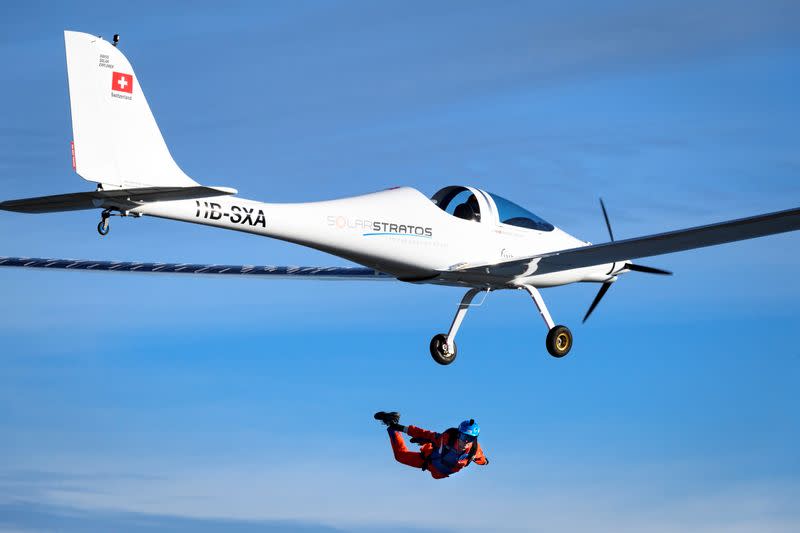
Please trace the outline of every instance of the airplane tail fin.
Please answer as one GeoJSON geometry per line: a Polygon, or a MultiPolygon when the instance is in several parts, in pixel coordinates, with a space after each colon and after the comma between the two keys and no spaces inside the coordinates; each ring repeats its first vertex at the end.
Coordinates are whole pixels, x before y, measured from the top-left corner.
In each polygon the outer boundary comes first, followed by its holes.
{"type": "Polygon", "coordinates": [[[65,42],[73,132],[73,165],[77,173],[85,180],[102,184],[104,189],[152,187],[189,187],[199,185],[178,167],[170,154],[148,104],[138,79],[130,63],[117,47],[99,37],[79,32],[65,31],[65,42]]]}

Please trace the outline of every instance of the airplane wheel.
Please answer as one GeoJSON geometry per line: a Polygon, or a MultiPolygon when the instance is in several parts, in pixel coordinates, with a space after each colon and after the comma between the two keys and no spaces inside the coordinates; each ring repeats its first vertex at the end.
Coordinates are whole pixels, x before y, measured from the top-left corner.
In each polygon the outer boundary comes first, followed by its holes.
{"type": "Polygon", "coordinates": [[[455,361],[457,354],[457,347],[453,341],[453,349],[452,354],[449,350],[447,343],[447,336],[444,334],[437,334],[432,339],[430,345],[430,352],[434,360],[437,363],[441,365],[449,365],[455,361]]]}
{"type": "Polygon", "coordinates": [[[568,354],[573,344],[573,338],[570,330],[566,326],[558,325],[549,330],[546,340],[546,346],[548,351],[553,357],[560,358],[568,354]]]}
{"type": "Polygon", "coordinates": [[[97,229],[98,233],[102,236],[104,236],[108,234],[110,230],[110,225],[107,220],[108,219],[102,219],[98,224],[97,229]]]}

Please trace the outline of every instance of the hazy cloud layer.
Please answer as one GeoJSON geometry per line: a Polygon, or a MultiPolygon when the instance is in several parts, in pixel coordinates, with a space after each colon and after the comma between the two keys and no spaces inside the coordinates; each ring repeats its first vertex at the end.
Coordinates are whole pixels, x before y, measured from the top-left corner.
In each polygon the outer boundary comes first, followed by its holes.
{"type": "Polygon", "coordinates": [[[345,530],[318,525],[276,521],[247,521],[216,519],[191,518],[163,515],[117,511],[95,511],[29,502],[0,503],[0,531],[15,531],[26,532],[55,531],[66,533],[140,533],[153,532],[176,533],[206,533],[217,532],[246,533],[266,532],[309,533],[344,533],[345,530]]]}
{"type": "Polygon", "coordinates": [[[257,531],[324,531],[439,532],[455,530],[480,531],[638,531],[745,532],[758,523],[758,531],[782,533],[796,530],[800,523],[800,513],[792,504],[800,494],[796,481],[741,481],[733,471],[727,473],[723,462],[704,470],[697,464],[666,464],[632,468],[622,466],[557,465],[545,455],[526,463],[512,453],[501,454],[501,480],[487,472],[472,472],[436,485],[422,473],[415,473],[368,453],[371,473],[361,472],[357,480],[347,480],[347,472],[356,471],[360,465],[347,463],[332,465],[306,463],[287,467],[268,462],[252,463],[246,467],[207,468],[202,471],[166,470],[163,478],[111,474],[77,475],[30,471],[9,472],[0,479],[0,525],[34,531],[60,523],[59,531],[148,531],[151,527],[164,531],[257,531]],[[480,494],[480,503],[463,512],[441,511],[457,508],[473,494],[480,494]],[[686,487],[686,481],[703,476],[718,478],[718,483],[686,487]],[[40,491],[14,494],[21,483],[40,491]],[[521,484],[519,474],[530,481],[521,484]],[[514,470],[518,477],[506,477],[514,470]]]}

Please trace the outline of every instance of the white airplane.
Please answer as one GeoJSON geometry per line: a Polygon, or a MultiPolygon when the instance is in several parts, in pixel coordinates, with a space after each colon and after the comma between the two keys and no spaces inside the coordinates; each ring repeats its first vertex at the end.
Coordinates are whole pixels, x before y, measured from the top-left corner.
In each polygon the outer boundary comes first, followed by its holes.
{"type": "Polygon", "coordinates": [[[636,264],[632,260],[800,229],[800,208],[614,242],[605,208],[601,203],[611,242],[595,245],[572,236],[501,196],[468,186],[446,186],[430,198],[413,188],[400,187],[349,198],[310,203],[274,204],[239,198],[233,188],[201,185],[180,170],[170,154],[146,100],[139,79],[117,45],[118,35],[111,43],[91,34],[65,31],[65,42],[73,131],[73,168],[83,179],[98,184],[93,191],[0,202],[0,209],[30,214],[102,208],[98,232],[109,233],[109,216],[152,216],[256,234],[308,246],[363,265],[359,267],[292,267],[177,264],[0,257],[0,266],[184,274],[242,275],[256,277],[370,280],[396,280],[467,288],[447,334],[436,334],[429,345],[433,359],[444,366],[453,362],[457,354],[455,336],[475,296],[485,290],[520,289],[529,292],[547,327],[546,347],[551,356],[562,357],[570,351],[574,340],[568,327],[554,323],[538,289],[580,282],[596,282],[602,285],[584,318],[584,322],[619,275],[633,271],[664,275],[670,272],[636,264]]]}

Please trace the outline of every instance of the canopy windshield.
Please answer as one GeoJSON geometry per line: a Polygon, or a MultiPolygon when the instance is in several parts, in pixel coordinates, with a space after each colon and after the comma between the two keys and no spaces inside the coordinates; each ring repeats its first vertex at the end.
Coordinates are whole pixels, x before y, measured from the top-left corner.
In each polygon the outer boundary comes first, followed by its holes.
{"type": "Polygon", "coordinates": [[[490,193],[497,207],[499,219],[501,223],[540,231],[554,231],[554,226],[529,211],[514,203],[496,194],[490,193]]]}

